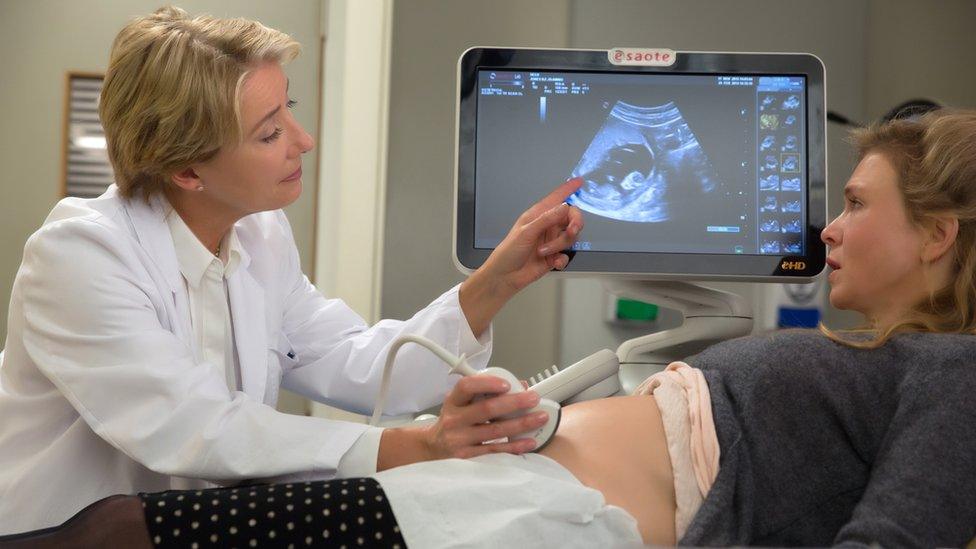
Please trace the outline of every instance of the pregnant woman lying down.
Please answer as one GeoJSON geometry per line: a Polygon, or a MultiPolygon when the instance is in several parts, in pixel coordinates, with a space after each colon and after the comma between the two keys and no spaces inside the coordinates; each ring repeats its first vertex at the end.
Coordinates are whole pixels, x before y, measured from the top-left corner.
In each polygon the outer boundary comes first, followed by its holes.
{"type": "Polygon", "coordinates": [[[492,454],[474,458],[422,462],[383,471],[369,479],[155,494],[104,500],[48,538],[109,535],[130,545],[191,546],[194,506],[203,507],[208,534],[198,546],[234,543],[232,537],[254,532],[256,545],[282,543],[286,535],[300,542],[335,544],[338,537],[375,546],[550,546],[554,547],[650,544],[887,547],[963,546],[976,536],[976,314],[976,111],[939,111],[914,120],[900,120],[854,133],[861,159],[845,188],[845,210],[821,234],[829,247],[831,305],[863,313],[868,323],[860,332],[786,331],[724,342],[650,377],[634,395],[566,405],[556,437],[537,454],[492,454]],[[270,511],[236,526],[237,507],[246,514],[249,496],[288,509],[283,496],[305,490],[323,492],[322,498],[300,497],[294,506],[313,505],[317,512],[270,511]],[[354,511],[372,487],[367,481],[382,485],[392,510],[355,516],[354,511]]]}

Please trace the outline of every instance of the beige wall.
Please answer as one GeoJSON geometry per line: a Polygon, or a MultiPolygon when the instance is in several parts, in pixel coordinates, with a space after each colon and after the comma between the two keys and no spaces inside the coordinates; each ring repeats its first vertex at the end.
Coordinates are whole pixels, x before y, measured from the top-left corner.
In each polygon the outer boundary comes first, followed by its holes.
{"type": "MultiPolygon", "coordinates": [[[[460,53],[474,45],[566,47],[569,25],[567,0],[455,0],[396,0],[394,13],[387,195],[383,269],[382,317],[407,318],[442,292],[464,279],[453,266],[451,249],[453,204],[456,64],[460,53]]],[[[522,376],[555,363],[558,322],[558,285],[555,280],[543,280],[519,294],[501,313],[495,323],[493,365],[505,367],[522,376]]]]}
{"type": "Polygon", "coordinates": [[[976,107],[976,33],[973,28],[976,23],[976,0],[870,0],[869,5],[867,36],[867,75],[866,114],[873,119],[881,116],[890,109],[904,101],[916,98],[928,98],[946,105],[971,108],[976,107]]]}
{"type": "MultiPolygon", "coordinates": [[[[46,215],[60,197],[61,187],[62,130],[65,72],[70,71],[104,72],[112,40],[129,18],[151,12],[167,2],[160,0],[0,0],[0,171],[0,222],[3,229],[0,250],[0,333],[6,335],[9,294],[27,237],[38,228],[46,215]]],[[[319,0],[278,0],[274,2],[255,0],[229,2],[218,0],[178,0],[173,3],[193,14],[206,13],[224,17],[248,17],[288,33],[304,45],[304,52],[288,69],[292,97],[300,102],[295,109],[296,118],[314,135],[316,131],[319,53],[319,0]]],[[[312,264],[313,195],[317,174],[313,153],[305,158],[305,193],[288,211],[306,272],[312,264]]]]}

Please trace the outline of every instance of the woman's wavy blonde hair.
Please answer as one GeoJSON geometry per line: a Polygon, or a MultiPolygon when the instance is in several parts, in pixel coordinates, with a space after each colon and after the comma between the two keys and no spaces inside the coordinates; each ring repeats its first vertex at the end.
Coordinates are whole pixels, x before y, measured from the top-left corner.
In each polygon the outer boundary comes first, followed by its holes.
{"type": "Polygon", "coordinates": [[[959,231],[953,248],[954,260],[954,275],[951,283],[934,292],[907,312],[899,322],[880,330],[871,325],[846,332],[857,336],[853,339],[842,336],[821,324],[820,331],[834,341],[858,348],[878,348],[895,334],[903,332],[930,332],[976,334],[976,111],[942,109],[914,119],[897,120],[854,131],[851,138],[860,159],[873,152],[879,152],[897,168],[899,186],[910,222],[921,227],[935,216],[948,214],[958,217],[959,231]]]}
{"type": "Polygon", "coordinates": [[[191,18],[180,8],[169,6],[132,21],[121,30],[114,41],[100,99],[99,114],[105,133],[109,158],[115,171],[115,180],[121,195],[130,198],[140,190],[147,199],[168,184],[171,175],[193,164],[211,159],[222,146],[240,142],[242,137],[240,95],[243,83],[251,70],[262,62],[288,63],[300,53],[300,44],[286,34],[246,19],[221,19],[206,15],[191,18]]]}

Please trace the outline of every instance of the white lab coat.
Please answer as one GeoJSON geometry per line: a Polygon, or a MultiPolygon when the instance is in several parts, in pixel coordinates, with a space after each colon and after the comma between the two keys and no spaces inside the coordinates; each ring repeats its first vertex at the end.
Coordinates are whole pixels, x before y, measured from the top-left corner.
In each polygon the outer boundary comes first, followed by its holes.
{"type": "MultiPolygon", "coordinates": [[[[371,413],[389,343],[401,333],[422,334],[456,353],[467,352],[476,368],[484,367],[490,353],[490,333],[475,341],[459,307],[456,287],[407,321],[384,320],[371,327],[341,301],[325,299],[303,276],[290,227],[282,211],[257,213],[238,221],[236,228],[242,247],[240,266],[228,280],[228,292],[243,389],[231,394],[220,367],[194,359],[187,295],[165,218],[166,201],[123,200],[114,187],[95,200],[63,199],[28,242],[12,291],[7,340],[0,373],[0,535],[58,524],[88,504],[110,494],[198,487],[290,475],[326,478],[334,475],[341,457],[369,427],[359,424],[283,414],[273,410],[280,386],[317,400],[363,414],[371,413]]],[[[438,404],[457,380],[427,349],[409,345],[399,352],[386,411],[391,415],[418,411],[438,404]]]]}

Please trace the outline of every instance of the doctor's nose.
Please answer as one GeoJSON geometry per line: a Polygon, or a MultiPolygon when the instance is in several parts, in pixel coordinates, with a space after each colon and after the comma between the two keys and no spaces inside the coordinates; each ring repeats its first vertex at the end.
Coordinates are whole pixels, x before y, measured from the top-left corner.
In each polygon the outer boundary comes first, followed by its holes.
{"type": "Polygon", "coordinates": [[[292,141],[290,145],[292,149],[289,154],[300,155],[310,151],[315,145],[314,139],[302,126],[297,120],[293,120],[292,141]]]}
{"type": "Polygon", "coordinates": [[[308,152],[314,148],[315,144],[314,138],[308,133],[299,125],[299,130],[298,143],[300,150],[302,154],[308,152]]]}

